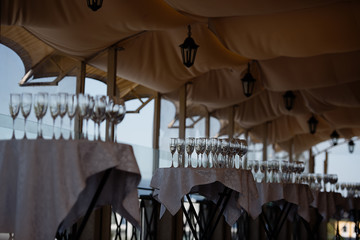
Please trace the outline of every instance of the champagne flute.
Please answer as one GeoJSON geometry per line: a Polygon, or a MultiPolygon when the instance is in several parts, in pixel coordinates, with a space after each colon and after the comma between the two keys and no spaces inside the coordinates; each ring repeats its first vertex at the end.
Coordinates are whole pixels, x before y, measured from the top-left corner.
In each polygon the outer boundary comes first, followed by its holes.
{"type": "Polygon", "coordinates": [[[37,119],[37,137],[38,139],[42,139],[43,138],[42,133],[42,120],[45,115],[47,111],[48,103],[48,93],[36,93],[34,97],[34,107],[35,115],[37,119]]]}
{"type": "MultiPolygon", "coordinates": [[[[87,123],[85,118],[89,110],[89,102],[90,96],[87,94],[79,93],[77,96],[78,103],[77,110],[78,116],[80,117],[80,121],[85,122],[87,123]]],[[[86,131],[87,127],[83,128],[86,130],[82,131],[81,138],[85,138],[86,140],[86,131]]]]}
{"type": "Polygon", "coordinates": [[[178,166],[181,167],[185,167],[185,165],[183,161],[183,156],[185,148],[184,141],[183,139],[179,138],[178,138],[176,142],[176,147],[178,155],[178,166]]]}
{"type": "Polygon", "coordinates": [[[213,163],[210,161],[209,157],[211,150],[211,139],[207,138],[205,140],[205,153],[207,160],[208,167],[211,167],[209,168],[213,167],[213,163]]]}
{"type": "MultiPolygon", "coordinates": [[[[95,101],[93,97],[92,96],[88,96],[89,98],[89,104],[87,110],[87,111],[84,117],[86,124],[85,135],[85,139],[89,140],[88,126],[88,122],[90,118],[92,118],[93,113],[94,109],[95,101]]],[[[94,134],[94,138],[95,140],[95,136],[94,134]]],[[[95,135],[95,132],[94,133],[95,135]]]]}
{"type": "Polygon", "coordinates": [[[173,156],[176,151],[176,138],[170,138],[170,142],[169,146],[170,148],[170,152],[172,156],[171,164],[171,168],[174,167],[173,162],[173,156]]]}
{"type": "Polygon", "coordinates": [[[106,96],[100,95],[98,95],[97,97],[96,95],[94,109],[92,117],[94,122],[95,122],[95,127],[97,124],[98,132],[97,130],[96,140],[101,140],[100,124],[105,120],[106,116],[106,96]]]}
{"type": "Polygon", "coordinates": [[[18,115],[20,108],[21,101],[21,97],[20,94],[17,94],[14,93],[10,94],[9,110],[13,121],[12,138],[13,139],[15,139],[15,120],[18,115]]]}
{"type": "Polygon", "coordinates": [[[49,107],[51,116],[53,120],[52,138],[53,139],[55,139],[55,121],[57,117],[59,114],[59,95],[57,94],[50,94],[49,99],[49,107]]]}
{"type": "Polygon", "coordinates": [[[73,135],[74,129],[73,125],[72,123],[77,111],[78,102],[77,95],[73,94],[69,94],[67,98],[68,111],[67,112],[68,116],[70,120],[70,134],[69,139],[74,139],[74,133],[73,135]]]}
{"type": "Polygon", "coordinates": [[[190,138],[186,138],[185,143],[185,148],[188,155],[188,166],[191,166],[195,168],[197,167],[197,163],[196,161],[194,165],[192,161],[191,160],[191,156],[194,150],[195,143],[195,139],[192,137],[188,137],[190,138]]]}
{"type": "Polygon", "coordinates": [[[60,126],[60,139],[63,139],[63,132],[62,134],[63,126],[63,119],[66,114],[68,110],[68,105],[67,101],[68,95],[67,93],[59,93],[59,103],[59,115],[61,119],[60,126]]]}
{"type": "Polygon", "coordinates": [[[21,100],[21,111],[24,118],[24,139],[27,139],[26,132],[27,119],[31,111],[32,103],[32,94],[30,93],[22,93],[21,100]]]}

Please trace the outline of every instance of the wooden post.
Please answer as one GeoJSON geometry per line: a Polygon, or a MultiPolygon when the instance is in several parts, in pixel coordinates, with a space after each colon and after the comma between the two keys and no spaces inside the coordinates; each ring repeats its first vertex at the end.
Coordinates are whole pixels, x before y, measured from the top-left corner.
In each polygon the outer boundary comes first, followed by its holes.
{"type": "MultiPolygon", "coordinates": [[[[86,63],[82,61],[80,61],[78,65],[78,70],[76,78],[76,94],[83,93],[84,93],[85,89],[86,68],[86,63]]],[[[81,120],[77,114],[76,113],[75,118],[74,125],[75,139],[79,139],[82,134],[82,118],[81,120]]]]}
{"type": "Polygon", "coordinates": [[[328,172],[328,153],[326,150],[325,154],[324,167],[324,174],[327,174],[328,172]]]}
{"type": "Polygon", "coordinates": [[[234,106],[232,106],[228,108],[228,137],[231,138],[233,137],[234,131],[234,106]]]}
{"type": "Polygon", "coordinates": [[[154,111],[153,130],[153,144],[152,142],[153,150],[153,174],[158,167],[159,169],[159,143],[160,127],[161,107],[161,94],[157,92],[154,101],[154,111]]]}
{"type": "Polygon", "coordinates": [[[267,142],[268,134],[268,122],[266,122],[265,124],[264,122],[263,137],[263,155],[262,160],[265,161],[267,160],[267,150],[268,140],[267,142]]]}
{"type": "Polygon", "coordinates": [[[210,114],[207,110],[207,112],[205,120],[205,137],[208,138],[210,137],[210,114]]]}
{"type": "Polygon", "coordinates": [[[312,148],[310,148],[309,151],[309,173],[314,173],[315,163],[315,158],[312,153],[312,148]]]}
{"type": "Polygon", "coordinates": [[[293,152],[294,138],[292,138],[289,143],[289,162],[293,162],[293,152]]]}

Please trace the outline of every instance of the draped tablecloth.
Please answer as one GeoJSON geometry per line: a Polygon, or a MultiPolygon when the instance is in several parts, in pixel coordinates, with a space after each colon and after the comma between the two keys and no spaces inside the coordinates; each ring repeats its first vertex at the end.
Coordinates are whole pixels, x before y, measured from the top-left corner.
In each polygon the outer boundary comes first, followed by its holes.
{"type": "Polygon", "coordinates": [[[140,224],[139,204],[137,187],[141,178],[140,172],[131,145],[81,140],[16,140],[0,141],[0,232],[14,232],[16,239],[36,239],[45,240],[54,239],[59,224],[63,221],[63,227],[67,227],[85,214],[102,176],[106,169],[113,168],[106,184],[97,203],[97,207],[107,204],[111,204],[114,210],[136,226],[140,224]]]}
{"type": "Polygon", "coordinates": [[[165,208],[173,215],[175,215],[181,207],[181,202],[184,196],[189,193],[198,193],[206,198],[215,202],[219,199],[219,193],[223,191],[224,187],[227,187],[234,190],[225,209],[224,214],[226,220],[229,225],[234,224],[243,211],[241,207],[246,208],[251,206],[251,202],[255,201],[258,197],[255,181],[250,171],[244,170],[221,168],[158,168],[152,178],[150,185],[154,190],[153,196],[161,203],[161,208],[160,217],[164,214],[165,208]]]}
{"type": "Polygon", "coordinates": [[[307,221],[311,220],[310,219],[309,207],[314,199],[312,193],[308,185],[299,184],[277,183],[257,183],[256,185],[259,197],[255,201],[251,202],[248,212],[254,219],[260,215],[262,211],[262,207],[265,203],[278,201],[280,200],[284,200],[293,204],[297,205],[298,214],[302,217],[307,221]]]}

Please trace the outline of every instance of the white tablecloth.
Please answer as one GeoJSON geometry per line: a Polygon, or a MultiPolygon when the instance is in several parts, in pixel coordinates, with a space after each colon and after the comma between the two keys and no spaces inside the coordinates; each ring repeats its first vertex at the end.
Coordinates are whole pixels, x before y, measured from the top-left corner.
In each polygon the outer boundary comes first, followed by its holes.
{"type": "Polygon", "coordinates": [[[98,202],[98,206],[105,204],[111,204],[118,213],[125,217],[133,224],[139,226],[140,220],[138,196],[137,187],[141,178],[139,169],[131,146],[123,144],[108,143],[82,140],[10,140],[0,142],[0,232],[14,232],[16,238],[21,240],[30,239],[36,239],[45,240],[54,239],[56,231],[60,223],[66,218],[65,224],[71,224],[80,216],[84,215],[105,169],[113,168],[111,174],[98,202]]]}
{"type": "Polygon", "coordinates": [[[233,169],[219,168],[208,169],[206,168],[161,168],[156,170],[151,181],[151,187],[154,188],[154,198],[158,200],[161,204],[160,218],[164,213],[166,208],[172,215],[175,215],[181,207],[181,201],[186,194],[191,193],[198,193],[215,202],[219,199],[219,192],[223,192],[224,186],[234,190],[229,201],[224,213],[225,218],[229,225],[233,225],[240,216],[242,212],[241,207],[247,208],[252,202],[256,200],[258,196],[255,182],[250,171],[233,169]]]}

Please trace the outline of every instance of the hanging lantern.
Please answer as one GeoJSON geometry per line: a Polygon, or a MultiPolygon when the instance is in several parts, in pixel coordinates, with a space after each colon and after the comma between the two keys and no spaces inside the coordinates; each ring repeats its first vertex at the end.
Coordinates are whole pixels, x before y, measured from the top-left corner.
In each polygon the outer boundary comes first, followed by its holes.
{"type": "Polygon", "coordinates": [[[184,41],[184,43],[180,45],[183,63],[187,68],[191,67],[194,63],[198,47],[200,46],[196,44],[193,38],[191,38],[191,27],[189,24],[188,29],[188,36],[184,41]]]}
{"type": "Polygon", "coordinates": [[[311,118],[310,117],[308,121],[309,129],[311,134],[315,134],[318,122],[318,121],[314,116],[313,114],[311,118]]]}
{"type": "Polygon", "coordinates": [[[88,7],[94,11],[96,11],[102,7],[103,0],[87,0],[87,3],[88,7]]]}
{"type": "Polygon", "coordinates": [[[331,134],[330,137],[333,144],[335,147],[338,143],[338,141],[339,135],[335,129],[331,134]]]}
{"type": "Polygon", "coordinates": [[[246,97],[250,97],[252,95],[254,88],[254,87],[256,80],[252,75],[250,71],[250,63],[248,63],[248,67],[247,72],[243,78],[241,80],[242,82],[243,92],[246,97]]]}
{"type": "Polygon", "coordinates": [[[284,101],[285,105],[285,108],[289,111],[293,108],[294,100],[296,97],[292,91],[286,91],[286,92],[283,96],[284,101]]]}
{"type": "Polygon", "coordinates": [[[352,153],[354,152],[354,148],[355,144],[353,140],[351,140],[348,142],[349,152],[352,153]]]}

